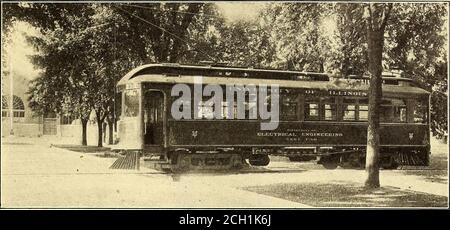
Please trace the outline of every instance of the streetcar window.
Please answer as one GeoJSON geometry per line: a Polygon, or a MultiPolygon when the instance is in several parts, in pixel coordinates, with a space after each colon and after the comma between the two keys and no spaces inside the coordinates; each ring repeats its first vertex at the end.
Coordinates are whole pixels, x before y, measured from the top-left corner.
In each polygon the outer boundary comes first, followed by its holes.
{"type": "Polygon", "coordinates": [[[258,112],[257,114],[258,106],[257,101],[258,95],[256,90],[251,92],[247,91],[245,95],[245,118],[248,119],[257,119],[258,117],[258,112]]]}
{"type": "Polygon", "coordinates": [[[356,99],[346,98],[344,98],[343,101],[343,120],[356,120],[356,99]]]}
{"type": "Polygon", "coordinates": [[[282,101],[281,108],[281,120],[297,120],[298,118],[297,114],[298,108],[298,101],[297,99],[298,95],[292,94],[286,94],[281,96],[281,103],[282,101]]]}
{"type": "Polygon", "coordinates": [[[358,99],[357,115],[357,119],[360,121],[367,121],[368,119],[368,99],[366,98],[362,99],[358,99]]]}
{"type": "Polygon", "coordinates": [[[393,111],[392,107],[386,106],[382,106],[384,105],[380,106],[380,121],[383,122],[389,122],[393,116],[393,111]]]}
{"type": "MultiPolygon", "coordinates": [[[[222,118],[225,119],[237,119],[237,103],[233,103],[233,107],[230,107],[229,103],[227,101],[223,101],[225,102],[222,102],[222,118]]],[[[246,115],[247,113],[247,107],[249,106],[245,105],[246,111],[246,115]]],[[[247,115],[246,116],[247,118],[247,115]]]]}
{"type": "Polygon", "coordinates": [[[125,93],[124,98],[125,96],[124,105],[124,112],[126,117],[134,117],[138,116],[139,110],[139,94],[138,90],[134,89],[132,90],[125,90],[124,93],[125,93]]]}
{"type": "Polygon", "coordinates": [[[406,104],[405,100],[399,99],[383,99],[380,106],[380,121],[383,122],[406,122],[407,118],[406,108],[406,104]]]}
{"type": "Polygon", "coordinates": [[[337,120],[337,109],[336,98],[325,98],[321,100],[324,105],[324,110],[325,114],[324,119],[327,120],[337,120]]]}
{"type": "Polygon", "coordinates": [[[225,102],[222,103],[222,115],[224,119],[233,119],[234,117],[234,110],[229,112],[229,103],[225,101],[225,102]]]}
{"type": "Polygon", "coordinates": [[[305,120],[319,120],[320,116],[319,109],[319,98],[311,97],[306,97],[305,100],[305,110],[304,108],[305,116],[305,120]]]}
{"type": "Polygon", "coordinates": [[[355,120],[356,118],[356,106],[354,105],[344,105],[344,113],[343,120],[355,120]]]}
{"type": "Polygon", "coordinates": [[[309,104],[308,105],[307,110],[308,110],[307,114],[307,118],[311,120],[317,120],[319,117],[319,107],[317,103],[311,103],[309,104]]]}
{"type": "Polygon", "coordinates": [[[200,101],[198,105],[198,111],[197,118],[200,118],[213,119],[214,117],[213,109],[214,103],[211,102],[209,103],[205,101],[200,101]]]}
{"type": "Polygon", "coordinates": [[[396,107],[395,114],[395,119],[400,122],[406,122],[407,120],[407,112],[406,107],[396,107]]]}
{"type": "Polygon", "coordinates": [[[428,117],[428,108],[427,104],[428,104],[426,100],[420,100],[422,101],[416,100],[418,101],[414,101],[413,108],[414,106],[413,112],[414,118],[414,122],[417,123],[427,123],[428,117]]]}
{"type": "Polygon", "coordinates": [[[359,117],[359,120],[363,121],[367,121],[368,119],[368,105],[364,105],[360,104],[359,107],[358,113],[359,117]]]}
{"type": "Polygon", "coordinates": [[[257,119],[257,103],[255,102],[245,102],[245,117],[249,119],[257,119]]]}

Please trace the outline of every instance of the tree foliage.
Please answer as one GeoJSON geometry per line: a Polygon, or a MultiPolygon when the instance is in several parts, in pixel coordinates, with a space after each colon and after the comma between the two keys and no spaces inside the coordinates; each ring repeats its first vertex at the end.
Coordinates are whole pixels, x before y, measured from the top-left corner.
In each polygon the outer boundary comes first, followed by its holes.
{"type": "MultiPolygon", "coordinates": [[[[30,105],[38,111],[53,110],[66,111],[87,107],[103,111],[109,115],[114,93],[110,91],[116,81],[132,68],[145,63],[164,62],[198,63],[202,61],[224,62],[234,65],[258,68],[276,68],[293,70],[338,73],[344,75],[368,73],[368,51],[364,13],[361,9],[362,4],[334,3],[268,3],[256,20],[250,20],[227,22],[214,3],[126,3],[94,4],[8,3],[3,5],[3,28],[8,29],[15,20],[25,21],[38,28],[43,36],[30,38],[30,42],[39,50],[41,54],[33,61],[45,70],[41,78],[34,81],[30,105]],[[71,92],[78,99],[70,99],[70,93],[55,92],[60,88],[71,92]],[[46,101],[50,101],[50,105],[44,105],[46,101]],[[90,93],[97,97],[89,98],[90,93]],[[60,97],[61,93],[68,97],[60,97]]],[[[413,3],[399,3],[393,5],[391,16],[386,25],[383,65],[385,70],[396,68],[404,71],[404,77],[413,78],[432,93],[431,120],[433,133],[441,137],[447,130],[447,67],[446,20],[447,8],[445,4],[413,3]]]]}
{"type": "Polygon", "coordinates": [[[335,36],[337,45],[331,49],[332,56],[330,65],[331,69],[338,70],[338,72],[344,76],[347,76],[352,74],[361,75],[367,71],[368,61],[367,45],[366,40],[366,22],[364,19],[364,12],[361,6],[357,4],[336,4],[334,7],[337,31],[335,36]]]}
{"type": "Polygon", "coordinates": [[[40,53],[33,58],[33,63],[44,70],[42,75],[31,83],[29,103],[31,108],[41,114],[51,112],[76,115],[82,120],[83,128],[83,136],[85,136],[85,127],[91,111],[95,111],[99,132],[99,140],[98,145],[102,146],[102,125],[108,114],[114,118],[115,85],[120,78],[133,67],[153,61],[162,62],[176,62],[182,59],[190,49],[188,36],[192,24],[196,22],[204,22],[203,11],[213,9],[205,4],[182,4],[178,3],[138,4],[73,4],[20,3],[9,5],[9,21],[20,20],[28,22],[39,30],[43,36],[29,37],[29,41],[40,53]]]}
{"type": "Polygon", "coordinates": [[[444,4],[410,4],[395,4],[390,22],[387,27],[387,43],[385,60],[389,66],[403,70],[405,76],[413,79],[426,89],[432,92],[431,97],[431,127],[434,135],[441,137],[447,130],[447,113],[448,107],[447,96],[448,92],[447,83],[447,60],[446,39],[448,35],[444,26],[449,23],[446,19],[448,7],[444,4]]]}
{"type": "MultiPolygon", "coordinates": [[[[366,38],[366,24],[361,4],[336,3],[296,4],[277,3],[268,5],[264,11],[264,16],[260,19],[271,25],[272,35],[269,43],[276,44],[275,52],[278,59],[270,65],[290,69],[319,71],[323,70],[332,73],[339,73],[343,75],[368,73],[368,54],[366,38]],[[335,31],[331,32],[327,25],[335,24],[335,31]]],[[[386,24],[383,63],[384,70],[397,69],[403,71],[403,77],[414,79],[424,88],[432,92],[431,97],[431,127],[433,134],[440,137],[447,132],[447,97],[448,93],[447,84],[447,61],[448,44],[446,44],[448,19],[446,19],[447,9],[446,4],[436,3],[399,3],[393,5],[390,19],[386,24]]]]}
{"type": "Polygon", "coordinates": [[[237,21],[224,26],[220,32],[221,46],[220,44],[221,60],[235,66],[243,66],[257,68],[262,68],[270,66],[273,61],[275,53],[274,47],[270,43],[270,35],[266,29],[257,22],[251,21],[237,21]]]}
{"type": "Polygon", "coordinates": [[[124,18],[127,23],[127,32],[131,37],[126,40],[131,42],[135,48],[139,48],[141,60],[146,63],[151,62],[178,62],[189,52],[200,52],[197,50],[193,50],[190,44],[190,30],[194,27],[194,24],[199,24],[204,23],[205,27],[209,22],[202,16],[215,12],[208,4],[198,3],[184,4],[186,3],[153,3],[151,4],[111,4],[111,9],[117,14],[124,18]]]}
{"type": "Polygon", "coordinates": [[[272,37],[271,42],[275,43],[277,54],[277,58],[273,64],[274,67],[294,70],[323,72],[327,60],[330,55],[328,55],[329,47],[329,39],[324,35],[323,20],[325,16],[329,14],[330,4],[323,4],[309,3],[305,4],[287,3],[276,3],[265,9],[264,18],[266,24],[271,25],[272,33],[272,37]]]}

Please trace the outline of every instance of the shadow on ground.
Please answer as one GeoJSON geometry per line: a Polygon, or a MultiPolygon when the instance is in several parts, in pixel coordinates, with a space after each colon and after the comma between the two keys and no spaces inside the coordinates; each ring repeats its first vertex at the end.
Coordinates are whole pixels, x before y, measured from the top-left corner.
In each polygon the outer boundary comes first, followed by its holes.
{"type": "Polygon", "coordinates": [[[428,194],[411,191],[402,190],[392,187],[383,187],[378,189],[370,190],[364,189],[358,184],[353,184],[345,182],[336,181],[326,184],[322,183],[283,184],[277,184],[262,186],[243,187],[243,189],[249,191],[297,202],[316,207],[447,207],[447,197],[428,194]]]}
{"type": "Polygon", "coordinates": [[[0,144],[5,145],[33,145],[29,143],[14,142],[3,142],[0,144]]]}
{"type": "Polygon", "coordinates": [[[54,147],[64,149],[71,151],[84,153],[89,154],[93,154],[98,157],[118,157],[118,154],[116,154],[110,151],[110,148],[106,147],[89,146],[77,145],[52,145],[52,147],[54,147]]]}
{"type": "Polygon", "coordinates": [[[448,160],[446,155],[431,155],[430,160],[430,166],[421,168],[419,167],[413,167],[403,168],[405,169],[401,172],[406,175],[413,175],[422,177],[425,181],[446,184],[448,183],[448,160]]]}

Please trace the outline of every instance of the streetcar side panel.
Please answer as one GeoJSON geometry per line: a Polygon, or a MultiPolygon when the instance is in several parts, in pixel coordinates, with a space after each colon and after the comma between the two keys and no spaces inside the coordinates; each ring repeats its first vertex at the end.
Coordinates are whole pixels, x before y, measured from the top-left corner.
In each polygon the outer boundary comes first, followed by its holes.
{"type": "MultiPolygon", "coordinates": [[[[223,120],[201,121],[197,120],[185,121],[178,121],[172,120],[168,122],[169,126],[169,146],[220,146],[224,147],[229,146],[296,146],[300,147],[315,146],[365,146],[367,143],[367,127],[366,123],[349,123],[345,124],[339,123],[315,122],[280,122],[278,128],[272,131],[265,131],[260,128],[260,121],[229,120],[223,120]]],[[[427,124],[383,124],[381,127],[381,146],[428,146],[428,141],[427,124]]]]}

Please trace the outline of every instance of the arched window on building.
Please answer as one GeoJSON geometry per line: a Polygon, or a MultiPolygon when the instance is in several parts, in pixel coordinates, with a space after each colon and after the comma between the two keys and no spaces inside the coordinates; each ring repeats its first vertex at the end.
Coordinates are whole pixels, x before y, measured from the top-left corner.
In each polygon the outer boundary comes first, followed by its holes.
{"type": "Polygon", "coordinates": [[[21,98],[15,95],[13,97],[13,116],[16,117],[25,117],[25,109],[24,104],[21,98]]]}
{"type": "Polygon", "coordinates": [[[8,104],[7,98],[4,96],[2,96],[2,117],[8,117],[8,112],[9,114],[8,109],[9,109],[8,104]]]}

